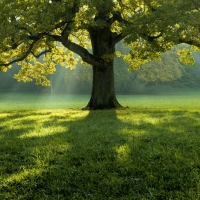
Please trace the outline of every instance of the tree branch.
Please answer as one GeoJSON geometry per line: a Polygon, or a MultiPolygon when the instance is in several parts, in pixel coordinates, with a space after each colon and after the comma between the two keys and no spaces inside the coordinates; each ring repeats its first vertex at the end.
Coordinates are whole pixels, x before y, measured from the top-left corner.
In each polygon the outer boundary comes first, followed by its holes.
{"type": "Polygon", "coordinates": [[[179,39],[178,42],[178,44],[185,43],[191,45],[193,45],[197,47],[200,47],[200,43],[198,42],[193,41],[195,40],[189,40],[179,39]]]}
{"type": "Polygon", "coordinates": [[[116,44],[120,41],[124,39],[126,37],[127,37],[128,34],[121,34],[123,33],[118,34],[116,33],[112,33],[113,41],[114,44],[116,44]]]}
{"type": "MultiPolygon", "coordinates": [[[[71,25],[73,22],[73,20],[72,20],[70,21],[69,21],[63,30],[61,34],[61,37],[59,41],[67,48],[71,51],[77,54],[81,57],[83,61],[88,63],[92,65],[94,65],[100,68],[102,68],[102,65],[104,61],[100,58],[95,56],[88,52],[88,50],[77,44],[69,40],[69,37],[71,29],[71,25]]],[[[79,8],[78,7],[75,3],[72,9],[73,14],[75,15],[79,8]]]]}
{"type": "Polygon", "coordinates": [[[112,25],[115,21],[122,22],[127,22],[127,21],[123,19],[120,12],[117,11],[113,13],[113,16],[106,21],[108,23],[106,24],[112,25]]]}
{"type": "Polygon", "coordinates": [[[156,39],[162,36],[162,31],[159,35],[155,36],[151,36],[145,33],[141,33],[140,36],[144,39],[150,42],[152,42],[156,39]]]}
{"type": "Polygon", "coordinates": [[[36,36],[29,36],[28,39],[32,40],[36,40],[40,39],[45,36],[47,36],[51,37],[56,41],[60,42],[61,40],[61,36],[57,35],[52,35],[48,33],[44,33],[46,32],[42,33],[36,36]]]}
{"type": "Polygon", "coordinates": [[[66,26],[66,28],[63,32],[61,38],[61,43],[67,48],[80,56],[84,62],[86,62],[92,65],[94,65],[98,67],[102,67],[102,65],[103,59],[93,56],[92,54],[87,51],[88,50],[82,47],[83,46],[77,45],[77,44],[70,41],[68,37],[69,37],[68,26],[66,26]]]}
{"type": "Polygon", "coordinates": [[[0,64],[0,66],[8,66],[13,64],[14,63],[24,60],[31,52],[35,44],[38,40],[34,40],[30,45],[29,48],[25,54],[21,57],[17,59],[15,59],[8,63],[2,64],[0,64]]]}
{"type": "Polygon", "coordinates": [[[51,50],[46,50],[42,52],[37,55],[33,54],[35,53],[31,51],[30,53],[36,58],[41,58],[39,57],[49,52],[51,52],[51,50]]]}
{"type": "MultiPolygon", "coordinates": [[[[120,12],[116,11],[118,12],[114,12],[112,17],[107,20],[107,23],[110,25],[116,21],[126,24],[130,25],[130,22],[129,22],[122,17],[120,12]]],[[[127,33],[128,34],[119,33],[121,34],[113,33],[112,34],[112,38],[113,44],[115,44],[122,40],[123,39],[129,34],[127,33]]]]}

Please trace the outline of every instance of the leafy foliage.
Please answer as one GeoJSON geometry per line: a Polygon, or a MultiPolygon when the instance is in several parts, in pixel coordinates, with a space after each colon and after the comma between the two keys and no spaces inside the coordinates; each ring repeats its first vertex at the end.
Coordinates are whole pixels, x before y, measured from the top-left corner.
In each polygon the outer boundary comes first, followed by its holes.
{"type": "MultiPolygon", "coordinates": [[[[182,47],[183,45],[180,46],[172,49],[174,50],[168,51],[161,55],[161,61],[151,61],[146,64],[141,66],[140,69],[128,72],[129,64],[124,62],[122,58],[115,58],[114,65],[115,65],[115,69],[114,73],[115,77],[115,87],[117,93],[143,93],[150,91],[154,92],[164,90],[162,89],[169,90],[173,88],[176,89],[181,88],[190,88],[199,87],[200,83],[200,67],[199,52],[192,52],[195,59],[195,64],[191,66],[184,65],[179,61],[179,57],[177,53],[182,47]]],[[[84,66],[80,63],[78,63],[75,69],[71,70],[70,68],[64,68],[58,65],[56,67],[56,72],[52,76],[52,80],[51,84],[54,93],[79,93],[89,94],[92,89],[92,69],[88,66],[84,66]]],[[[0,79],[1,83],[0,88],[1,91],[29,91],[42,92],[49,93],[51,89],[42,87],[39,85],[35,85],[35,81],[24,84],[21,82],[17,83],[15,79],[12,80],[13,74],[17,73],[21,66],[15,66],[11,69],[9,69],[7,73],[0,72],[0,79]]],[[[117,51],[121,51],[123,54],[130,49],[121,44],[117,45],[117,51]]]]}
{"type": "Polygon", "coordinates": [[[140,70],[138,70],[138,74],[137,77],[142,80],[146,82],[170,82],[179,79],[183,76],[182,72],[183,66],[179,61],[178,57],[176,54],[177,50],[178,52],[177,48],[174,48],[174,49],[163,54],[162,54],[160,63],[159,61],[153,61],[148,63],[143,66],[142,66],[140,70]]]}
{"type": "MultiPolygon", "coordinates": [[[[7,68],[16,62],[21,64],[21,70],[14,78],[27,82],[36,79],[36,84],[48,85],[51,83],[47,80],[47,76],[55,72],[55,64],[60,64],[73,69],[77,63],[77,57],[74,57],[74,53],[78,54],[84,62],[101,67],[102,65],[106,66],[115,55],[120,56],[120,53],[113,53],[109,49],[125,37],[125,44],[131,47],[131,51],[123,58],[130,63],[130,70],[137,69],[143,64],[160,57],[161,53],[172,48],[175,44],[183,42],[199,46],[199,19],[199,1],[184,1],[180,0],[176,1],[157,0],[153,1],[147,0],[143,1],[135,0],[109,0],[103,1],[89,0],[67,0],[19,1],[1,0],[0,5],[1,9],[0,14],[1,31],[0,32],[0,67],[2,71],[7,71],[7,68]],[[93,39],[91,35],[97,32],[101,32],[106,35],[102,40],[105,45],[104,51],[97,55],[90,53],[89,48],[93,48],[92,43],[93,39]],[[42,57],[44,62],[40,63],[37,58],[42,57]],[[104,39],[109,37],[109,40],[104,39]]],[[[188,50],[180,51],[182,61],[188,64],[194,61],[188,50]]]]}

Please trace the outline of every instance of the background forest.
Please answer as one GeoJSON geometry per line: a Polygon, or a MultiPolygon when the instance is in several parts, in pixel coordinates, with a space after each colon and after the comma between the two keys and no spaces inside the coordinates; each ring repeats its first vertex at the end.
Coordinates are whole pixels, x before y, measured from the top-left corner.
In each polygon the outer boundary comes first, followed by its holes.
{"type": "MultiPolygon", "coordinates": [[[[184,45],[174,47],[172,50],[163,53],[161,57],[161,61],[151,61],[144,65],[142,65],[140,69],[129,72],[128,70],[129,66],[121,57],[115,59],[115,86],[117,94],[131,94],[154,93],[161,93],[165,92],[192,89],[192,90],[200,88],[200,52],[192,52],[195,59],[195,64],[191,66],[187,66],[180,62],[179,57],[177,53],[184,45]]],[[[87,94],[91,92],[92,82],[92,71],[91,66],[83,66],[80,62],[75,69],[71,69],[56,65],[56,72],[52,75],[48,77],[51,81],[51,87],[44,87],[40,85],[36,85],[34,81],[26,83],[18,81],[12,77],[20,70],[20,66],[15,65],[5,73],[0,71],[0,91],[43,92],[48,93],[52,92],[54,93],[87,94]]],[[[116,49],[123,53],[124,53],[130,50],[121,43],[119,43],[116,49]]]]}

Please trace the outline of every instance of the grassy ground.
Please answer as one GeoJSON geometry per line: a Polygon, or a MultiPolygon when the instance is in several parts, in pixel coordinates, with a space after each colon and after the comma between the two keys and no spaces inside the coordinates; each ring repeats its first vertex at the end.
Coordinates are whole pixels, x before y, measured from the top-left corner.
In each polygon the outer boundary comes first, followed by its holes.
{"type": "MultiPolygon", "coordinates": [[[[88,95],[70,95],[54,94],[50,94],[18,93],[8,93],[4,92],[4,93],[0,92],[0,111],[16,110],[20,110],[53,109],[64,109],[73,108],[80,109],[86,106],[89,100],[90,96],[88,95]]],[[[171,93],[159,95],[160,94],[154,95],[117,95],[119,102],[124,106],[128,106],[134,108],[169,109],[200,109],[200,91],[191,92],[187,91],[188,92],[181,92],[171,93]]]]}
{"type": "Polygon", "coordinates": [[[198,94],[189,95],[181,94],[177,96],[169,95],[146,96],[142,95],[134,96],[119,96],[120,102],[124,105],[129,105],[128,109],[98,111],[83,111],[79,109],[87,104],[88,96],[71,97],[73,96],[36,96],[32,94],[23,95],[3,94],[0,97],[0,187],[0,199],[46,199],[50,200],[65,199],[89,200],[114,199],[126,200],[135,199],[187,199],[196,200],[200,199],[200,108],[198,103],[200,99],[198,94]]]}

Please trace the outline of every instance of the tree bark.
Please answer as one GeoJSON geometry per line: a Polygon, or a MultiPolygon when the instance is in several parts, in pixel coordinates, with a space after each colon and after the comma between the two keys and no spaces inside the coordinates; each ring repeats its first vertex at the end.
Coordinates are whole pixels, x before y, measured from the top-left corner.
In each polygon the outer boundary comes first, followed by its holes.
{"type": "Polygon", "coordinates": [[[94,66],[93,67],[93,84],[91,97],[89,102],[87,106],[86,105],[86,109],[109,109],[114,108],[121,107],[116,98],[114,84],[114,75],[113,66],[110,66],[103,70],[99,70],[99,68],[94,66]]]}
{"type": "MultiPolygon", "coordinates": [[[[93,81],[92,92],[90,100],[87,106],[86,105],[86,109],[109,109],[114,108],[121,107],[116,98],[114,83],[114,77],[113,58],[110,58],[106,61],[102,59],[102,63],[101,67],[94,65],[93,66],[93,81]]],[[[93,55],[100,58],[105,54],[114,54],[115,50],[115,44],[113,43],[110,30],[106,28],[105,28],[101,30],[90,30],[90,34],[92,45],[93,51],[93,55]]]]}

